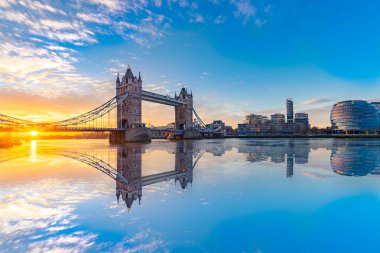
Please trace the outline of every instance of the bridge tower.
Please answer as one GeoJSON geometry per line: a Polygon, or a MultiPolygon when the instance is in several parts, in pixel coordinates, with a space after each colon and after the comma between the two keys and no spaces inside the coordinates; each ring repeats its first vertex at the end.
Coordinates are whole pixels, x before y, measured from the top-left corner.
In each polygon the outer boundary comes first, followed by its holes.
{"type": "Polygon", "coordinates": [[[179,95],[175,97],[178,101],[186,102],[184,103],[186,104],[177,105],[175,108],[175,125],[176,129],[184,130],[184,134],[183,138],[186,139],[200,139],[201,135],[199,131],[194,128],[193,123],[193,96],[190,92],[189,94],[186,88],[182,88],[179,95]]]}
{"type": "Polygon", "coordinates": [[[187,105],[182,105],[182,104],[175,107],[175,125],[176,129],[179,129],[184,130],[189,129],[193,127],[193,95],[188,93],[186,88],[182,88],[179,95],[175,98],[179,101],[185,102],[186,104],[187,105]]]}
{"type": "Polygon", "coordinates": [[[141,124],[141,113],[142,107],[141,103],[142,99],[141,93],[142,89],[142,81],[140,73],[138,78],[134,76],[130,67],[128,65],[127,71],[120,81],[119,74],[116,81],[116,95],[120,97],[128,93],[128,97],[124,101],[118,105],[117,110],[117,120],[118,128],[130,128],[137,124],[141,124]]]}
{"type": "Polygon", "coordinates": [[[121,97],[128,94],[125,100],[120,103],[117,107],[117,125],[119,129],[125,129],[125,133],[111,133],[110,140],[118,140],[114,142],[122,142],[147,141],[151,141],[151,136],[149,131],[142,122],[142,80],[140,72],[138,77],[133,75],[132,71],[129,64],[127,70],[124,76],[120,79],[118,74],[116,81],[116,96],[121,97]],[[118,135],[115,139],[115,135],[118,135]]]}

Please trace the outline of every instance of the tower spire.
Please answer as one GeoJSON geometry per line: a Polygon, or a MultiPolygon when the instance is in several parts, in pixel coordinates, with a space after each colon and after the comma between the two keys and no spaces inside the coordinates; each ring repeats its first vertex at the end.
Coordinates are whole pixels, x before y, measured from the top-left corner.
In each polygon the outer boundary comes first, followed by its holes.
{"type": "Polygon", "coordinates": [[[119,73],[117,74],[116,85],[119,86],[120,86],[120,82],[119,73]]]}

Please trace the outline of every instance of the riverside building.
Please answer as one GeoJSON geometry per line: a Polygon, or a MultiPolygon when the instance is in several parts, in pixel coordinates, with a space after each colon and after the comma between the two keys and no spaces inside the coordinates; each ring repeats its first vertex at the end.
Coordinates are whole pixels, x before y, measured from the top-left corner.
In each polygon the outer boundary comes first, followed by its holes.
{"type": "Polygon", "coordinates": [[[293,118],[294,114],[293,109],[293,100],[290,98],[289,97],[286,101],[286,109],[287,119],[287,123],[293,123],[293,118]]]}
{"type": "Polygon", "coordinates": [[[332,126],[333,133],[344,133],[348,134],[357,133],[371,133],[378,132],[380,127],[380,115],[379,104],[378,102],[370,103],[366,101],[360,100],[350,100],[346,101],[342,101],[335,104],[334,105],[331,111],[330,118],[332,126]]]}
{"type": "Polygon", "coordinates": [[[238,135],[254,135],[277,134],[307,134],[310,129],[309,121],[307,113],[296,113],[294,119],[293,104],[292,99],[286,99],[286,118],[285,114],[277,113],[271,115],[269,120],[265,115],[254,114],[250,114],[246,116],[244,123],[238,125],[238,135]]]}

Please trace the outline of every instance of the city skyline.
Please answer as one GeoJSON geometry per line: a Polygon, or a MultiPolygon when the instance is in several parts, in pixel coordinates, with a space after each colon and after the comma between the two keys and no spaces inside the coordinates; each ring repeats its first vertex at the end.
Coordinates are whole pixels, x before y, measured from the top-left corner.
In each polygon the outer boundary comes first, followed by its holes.
{"type": "MultiPolygon", "coordinates": [[[[100,1],[92,0],[87,2],[77,1],[43,3],[39,1],[7,1],[0,2],[0,36],[3,42],[0,46],[0,104],[2,113],[33,120],[60,120],[83,113],[114,96],[114,85],[117,73],[124,74],[129,63],[135,73],[141,71],[144,89],[164,94],[172,94],[186,85],[195,95],[194,106],[207,123],[219,118],[234,127],[243,120],[246,114],[254,113],[261,114],[286,113],[284,101],[290,97],[294,100],[295,113],[308,112],[311,126],[330,126],[329,114],[334,102],[352,99],[376,101],[379,90],[378,79],[380,69],[376,47],[379,37],[374,31],[380,21],[373,19],[379,3],[372,2],[364,6],[357,1],[343,4],[322,2],[308,3],[301,1],[288,2],[284,1],[266,2],[246,1],[132,1],[128,3],[115,0],[100,1]]],[[[173,122],[172,107],[143,103],[143,122],[160,125],[173,122]]]]}

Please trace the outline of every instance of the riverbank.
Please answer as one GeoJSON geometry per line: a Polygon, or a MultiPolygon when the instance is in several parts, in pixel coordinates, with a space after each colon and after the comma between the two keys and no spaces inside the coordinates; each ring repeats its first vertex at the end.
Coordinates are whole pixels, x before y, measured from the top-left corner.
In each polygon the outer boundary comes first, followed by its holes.
{"type": "Polygon", "coordinates": [[[380,139],[380,135],[370,135],[360,134],[350,135],[338,134],[340,135],[334,134],[328,134],[324,135],[254,135],[234,136],[226,136],[223,138],[265,138],[298,138],[296,139],[303,138],[329,138],[350,139],[362,139],[364,138],[369,139],[367,138],[376,139],[380,139]]]}

